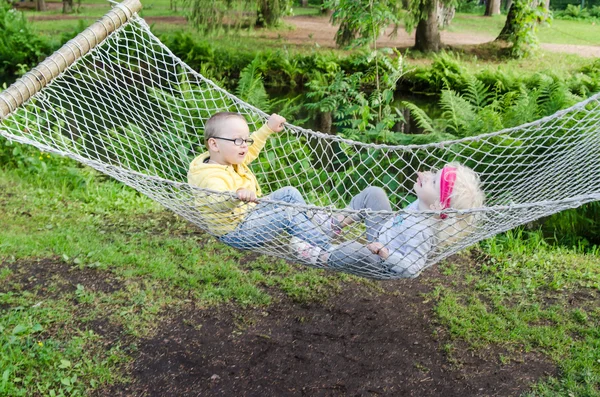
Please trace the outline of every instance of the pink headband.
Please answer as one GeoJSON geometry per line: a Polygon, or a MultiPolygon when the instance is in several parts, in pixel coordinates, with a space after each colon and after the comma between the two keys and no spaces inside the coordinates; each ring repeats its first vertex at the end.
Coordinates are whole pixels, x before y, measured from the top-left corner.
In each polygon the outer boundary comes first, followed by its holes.
{"type": "MultiPolygon", "coordinates": [[[[451,196],[456,178],[456,168],[451,166],[447,166],[442,169],[440,180],[440,201],[442,209],[446,209],[450,207],[451,196]]],[[[446,219],[448,215],[444,214],[440,214],[441,219],[446,219]]]]}

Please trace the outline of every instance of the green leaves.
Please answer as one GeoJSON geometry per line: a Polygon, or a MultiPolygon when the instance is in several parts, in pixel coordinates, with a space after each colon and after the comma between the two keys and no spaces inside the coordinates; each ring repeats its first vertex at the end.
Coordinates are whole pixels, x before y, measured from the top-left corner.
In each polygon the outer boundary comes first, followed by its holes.
{"type": "Polygon", "coordinates": [[[515,58],[522,58],[530,55],[537,49],[539,42],[537,35],[537,31],[541,23],[549,20],[549,13],[542,3],[529,0],[515,0],[512,4],[507,16],[507,20],[505,25],[498,37],[498,39],[504,40],[512,44],[509,50],[511,56],[515,58]]]}
{"type": "Polygon", "coordinates": [[[8,2],[0,2],[0,85],[4,82],[11,81],[17,74],[27,70],[39,62],[40,58],[48,55],[53,51],[48,41],[33,32],[27,19],[22,12],[18,11],[12,7],[12,3],[8,2]]]}
{"type": "Polygon", "coordinates": [[[399,25],[400,21],[398,14],[400,6],[399,2],[395,0],[374,1],[346,0],[327,0],[323,6],[334,10],[331,19],[332,24],[339,24],[340,26],[335,37],[336,43],[339,47],[343,47],[351,45],[359,47],[373,43],[372,46],[389,24],[399,25]]]}
{"type": "Polygon", "coordinates": [[[43,327],[39,323],[33,324],[35,325],[26,324],[20,323],[22,324],[17,324],[13,329],[11,333],[12,335],[17,336],[24,336],[43,331],[43,327]]]}

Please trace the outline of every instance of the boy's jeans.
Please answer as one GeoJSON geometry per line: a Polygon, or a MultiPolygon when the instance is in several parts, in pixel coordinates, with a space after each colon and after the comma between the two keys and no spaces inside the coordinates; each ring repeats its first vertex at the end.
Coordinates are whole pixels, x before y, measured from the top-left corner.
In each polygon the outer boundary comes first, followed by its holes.
{"type": "MultiPolygon", "coordinates": [[[[331,247],[328,237],[318,227],[313,224],[303,209],[299,209],[292,206],[282,206],[272,203],[261,203],[237,226],[235,230],[221,237],[221,241],[233,247],[240,249],[251,249],[262,245],[268,241],[274,240],[284,231],[309,243],[327,250],[331,247]]],[[[266,196],[269,200],[285,202],[285,203],[305,205],[305,201],[299,191],[292,187],[284,187],[266,196]]]]}

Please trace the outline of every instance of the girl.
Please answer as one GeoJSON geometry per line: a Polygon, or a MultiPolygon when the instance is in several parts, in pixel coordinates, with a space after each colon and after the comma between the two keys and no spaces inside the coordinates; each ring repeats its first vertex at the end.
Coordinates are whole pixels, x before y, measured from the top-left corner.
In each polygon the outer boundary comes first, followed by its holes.
{"type": "Polygon", "coordinates": [[[484,195],[481,189],[478,175],[472,169],[457,163],[450,163],[437,172],[418,172],[414,188],[418,199],[408,206],[403,214],[394,215],[387,197],[383,189],[370,186],[352,199],[349,208],[358,211],[342,220],[332,219],[332,227],[341,228],[353,222],[365,221],[368,244],[366,246],[354,241],[343,243],[331,250],[328,257],[327,265],[334,268],[353,267],[368,267],[384,269],[396,273],[401,277],[416,277],[425,267],[428,255],[435,247],[455,241],[469,232],[473,222],[472,215],[446,214],[442,211],[449,208],[458,210],[481,207],[484,201],[484,195]],[[440,211],[439,215],[422,211],[440,211]]]}

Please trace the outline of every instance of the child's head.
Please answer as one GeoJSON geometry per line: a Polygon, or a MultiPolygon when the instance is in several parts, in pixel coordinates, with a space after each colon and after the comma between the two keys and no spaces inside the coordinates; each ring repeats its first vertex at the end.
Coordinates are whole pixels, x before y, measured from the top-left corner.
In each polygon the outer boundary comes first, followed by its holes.
{"type": "MultiPolygon", "coordinates": [[[[459,210],[482,207],[485,196],[480,185],[480,178],[472,169],[457,163],[451,163],[435,173],[420,173],[414,188],[420,201],[420,208],[424,209],[443,210],[449,208],[459,210]]],[[[440,218],[444,221],[437,224],[436,232],[438,244],[438,249],[459,241],[473,232],[478,222],[478,215],[470,213],[462,214],[441,214],[440,218]]]]}
{"type": "MultiPolygon", "coordinates": [[[[482,207],[484,200],[484,195],[480,187],[480,182],[479,177],[472,169],[457,163],[450,163],[437,172],[419,172],[417,180],[414,188],[420,203],[421,209],[428,209],[441,210],[449,208],[458,209],[464,209],[482,207]]],[[[446,218],[443,214],[441,218],[446,218]]]]}
{"type": "Polygon", "coordinates": [[[249,128],[244,117],[238,113],[224,112],[213,114],[205,124],[204,138],[205,144],[210,154],[210,159],[215,162],[224,165],[240,164],[244,162],[249,147],[253,142],[249,137],[249,128]]]}

